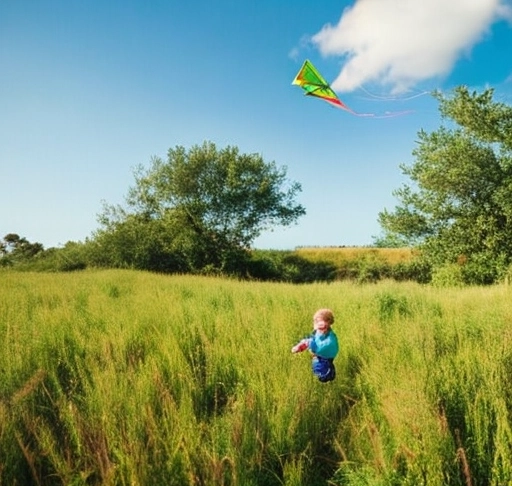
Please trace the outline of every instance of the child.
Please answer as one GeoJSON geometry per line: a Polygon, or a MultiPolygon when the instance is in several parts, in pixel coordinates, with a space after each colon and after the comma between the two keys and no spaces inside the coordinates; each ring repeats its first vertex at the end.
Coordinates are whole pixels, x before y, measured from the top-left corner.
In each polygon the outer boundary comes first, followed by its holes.
{"type": "Polygon", "coordinates": [[[308,337],[302,340],[292,348],[292,353],[297,353],[309,349],[312,354],[312,371],[322,383],[334,380],[336,373],[333,361],[337,354],[339,349],[337,337],[331,327],[334,322],[334,317],[333,312],[329,309],[320,309],[313,315],[314,332],[308,337]]]}

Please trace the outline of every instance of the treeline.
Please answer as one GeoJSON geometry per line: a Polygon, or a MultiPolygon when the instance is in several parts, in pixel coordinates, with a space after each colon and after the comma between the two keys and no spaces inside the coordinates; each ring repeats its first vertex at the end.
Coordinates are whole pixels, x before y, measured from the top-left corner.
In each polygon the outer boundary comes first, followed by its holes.
{"type": "Polygon", "coordinates": [[[254,279],[302,283],[348,279],[365,282],[387,279],[408,280],[445,286],[464,285],[487,285],[511,280],[512,274],[512,107],[493,100],[493,91],[488,89],[481,94],[471,93],[464,87],[458,87],[451,96],[438,95],[442,117],[455,123],[429,133],[420,129],[413,164],[400,166],[402,173],[411,180],[393,192],[399,202],[393,210],[385,209],[377,215],[383,234],[372,243],[377,248],[410,248],[415,250],[414,258],[394,263],[373,254],[364,254],[340,261],[327,256],[311,258],[300,251],[254,251],[254,242],[263,232],[297,223],[307,211],[296,199],[301,190],[299,182],[288,180],[286,168],[264,160],[260,154],[244,154],[232,145],[219,150],[211,141],[186,149],[180,146],[169,150],[166,159],[153,158],[148,168],[138,167],[134,172],[135,180],[122,205],[105,205],[98,219],[101,227],[84,243],[67,243],[63,248],[46,250],[38,243],[32,243],[15,234],[6,235],[0,247],[0,266],[31,270],[68,271],[91,267],[136,269],[165,273],[223,275],[254,279]]]}
{"type": "Polygon", "coordinates": [[[300,250],[250,250],[233,252],[229,270],[221,270],[213,260],[204,259],[202,266],[198,266],[195,259],[189,260],[185,254],[167,250],[154,241],[145,248],[141,244],[142,237],[138,239],[138,248],[131,247],[126,244],[120,247],[104,245],[105,241],[100,239],[89,239],[84,242],[68,242],[63,247],[45,249],[41,243],[30,243],[26,238],[10,233],[0,240],[0,267],[23,271],[64,272],[82,270],[89,268],[122,268],[174,274],[222,275],[264,281],[280,281],[294,283],[329,282],[341,280],[350,280],[362,283],[390,279],[401,281],[409,280],[424,283],[431,281],[431,268],[415,256],[398,262],[392,262],[377,250],[370,252],[365,251],[355,252],[342,259],[335,258],[334,254],[338,249],[314,255],[309,255],[300,250]]]}

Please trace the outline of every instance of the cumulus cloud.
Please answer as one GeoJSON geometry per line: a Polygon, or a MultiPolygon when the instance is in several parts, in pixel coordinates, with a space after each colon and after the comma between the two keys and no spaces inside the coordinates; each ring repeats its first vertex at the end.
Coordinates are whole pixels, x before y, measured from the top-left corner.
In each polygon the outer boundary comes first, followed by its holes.
{"type": "Polygon", "coordinates": [[[337,25],[326,24],[311,40],[322,54],[342,57],[345,61],[339,74],[332,84],[333,89],[340,92],[349,92],[368,82],[374,82],[391,87],[393,93],[403,92],[420,81],[448,74],[460,56],[469,53],[472,47],[484,37],[493,22],[503,18],[512,19],[510,0],[357,0],[353,6],[345,9],[337,25]]]}

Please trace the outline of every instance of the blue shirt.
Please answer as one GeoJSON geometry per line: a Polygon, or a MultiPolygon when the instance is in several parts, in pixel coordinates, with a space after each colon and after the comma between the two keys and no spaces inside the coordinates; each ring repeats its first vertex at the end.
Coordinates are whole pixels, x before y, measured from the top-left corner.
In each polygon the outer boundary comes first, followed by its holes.
{"type": "Polygon", "coordinates": [[[328,359],[334,359],[338,353],[339,347],[337,337],[335,333],[330,329],[329,332],[325,334],[321,333],[317,330],[312,336],[309,345],[309,349],[316,355],[328,359]]]}

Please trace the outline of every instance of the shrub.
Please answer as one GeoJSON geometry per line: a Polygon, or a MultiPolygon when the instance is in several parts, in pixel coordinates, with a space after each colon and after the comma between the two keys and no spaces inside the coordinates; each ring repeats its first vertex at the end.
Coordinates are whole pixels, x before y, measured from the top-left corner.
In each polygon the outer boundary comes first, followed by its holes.
{"type": "Polygon", "coordinates": [[[437,287],[460,287],[464,286],[464,279],[462,269],[458,264],[448,264],[433,268],[432,275],[432,284],[437,287]]]}

